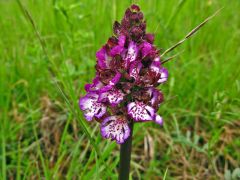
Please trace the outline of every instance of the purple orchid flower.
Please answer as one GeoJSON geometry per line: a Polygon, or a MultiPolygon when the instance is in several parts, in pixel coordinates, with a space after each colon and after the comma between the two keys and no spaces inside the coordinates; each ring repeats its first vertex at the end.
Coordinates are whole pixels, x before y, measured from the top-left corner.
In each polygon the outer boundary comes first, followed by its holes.
{"type": "Polygon", "coordinates": [[[103,104],[98,102],[98,97],[100,96],[96,93],[88,93],[88,94],[80,99],[79,103],[80,107],[84,112],[85,118],[89,121],[90,121],[94,118],[93,117],[101,118],[106,112],[106,106],[103,104]]]}
{"type": "Polygon", "coordinates": [[[129,137],[130,133],[130,129],[128,125],[128,121],[127,121],[126,117],[122,116],[110,116],[106,118],[105,118],[101,124],[101,133],[104,138],[111,138],[112,140],[116,140],[116,142],[120,144],[124,143],[125,140],[129,137]]]}
{"type": "Polygon", "coordinates": [[[83,112],[85,117],[88,121],[92,121],[94,119],[101,123],[101,133],[104,138],[114,140],[120,144],[124,143],[130,135],[131,131],[129,124],[131,122],[145,122],[152,121],[161,125],[163,124],[163,120],[161,116],[157,114],[160,105],[163,101],[163,96],[162,92],[155,88],[168,80],[168,73],[167,69],[163,68],[160,59],[159,51],[153,44],[155,35],[146,33],[146,22],[140,9],[136,4],[127,9],[121,23],[115,21],[113,28],[114,36],[110,37],[106,44],[96,53],[97,62],[96,69],[96,76],[93,80],[92,84],[85,85],[86,95],[80,98],[79,103],[80,108],[83,112]]]}

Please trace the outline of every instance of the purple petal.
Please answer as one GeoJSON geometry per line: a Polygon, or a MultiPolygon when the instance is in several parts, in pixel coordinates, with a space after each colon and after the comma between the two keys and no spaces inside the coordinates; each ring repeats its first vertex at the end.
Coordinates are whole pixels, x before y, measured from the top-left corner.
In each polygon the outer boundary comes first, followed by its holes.
{"type": "Polygon", "coordinates": [[[147,42],[143,42],[141,45],[141,50],[143,58],[144,57],[150,53],[152,49],[152,44],[151,44],[147,42]]]}
{"type": "Polygon", "coordinates": [[[115,88],[111,89],[111,90],[106,92],[100,93],[98,100],[100,102],[109,102],[111,106],[115,106],[120,103],[123,99],[124,97],[124,93],[122,91],[115,88]]]}
{"type": "Polygon", "coordinates": [[[145,37],[148,42],[152,44],[154,41],[154,35],[152,34],[146,34],[145,37]]]}
{"type": "Polygon", "coordinates": [[[161,116],[160,115],[156,115],[155,120],[156,123],[160,125],[163,125],[163,120],[161,116]]]}
{"type": "Polygon", "coordinates": [[[108,66],[109,68],[109,64],[111,60],[111,56],[110,58],[107,54],[107,52],[104,46],[98,51],[97,50],[96,57],[98,59],[97,62],[98,66],[103,69],[107,68],[108,66]]]}
{"type": "Polygon", "coordinates": [[[110,55],[113,57],[118,54],[122,54],[121,53],[124,49],[124,47],[119,45],[118,45],[114,47],[113,47],[110,52],[110,55]]]}
{"type": "Polygon", "coordinates": [[[127,121],[124,117],[120,116],[112,116],[105,118],[101,124],[101,133],[104,138],[111,138],[112,140],[116,140],[117,143],[120,144],[124,143],[126,139],[130,136],[130,129],[128,125],[127,121]]]}
{"type": "Polygon", "coordinates": [[[150,66],[150,69],[157,74],[161,75],[160,76],[159,81],[158,79],[158,83],[162,83],[166,81],[167,81],[168,77],[168,72],[166,68],[161,67],[160,59],[156,58],[155,59],[150,66]]]}
{"type": "Polygon", "coordinates": [[[95,92],[101,89],[104,85],[100,80],[98,76],[93,79],[93,83],[91,84],[86,84],[85,86],[85,90],[88,92],[95,92]]]}
{"type": "Polygon", "coordinates": [[[158,90],[152,87],[153,88],[149,88],[148,93],[149,93],[151,98],[150,102],[153,107],[158,106],[163,100],[163,94],[158,90]]]}
{"type": "Polygon", "coordinates": [[[106,68],[106,63],[105,62],[106,56],[106,52],[105,47],[102,47],[98,52],[97,50],[96,57],[98,59],[98,63],[99,67],[104,68],[106,68]]]}
{"type": "Polygon", "coordinates": [[[111,49],[110,54],[112,57],[113,57],[118,54],[120,55],[123,51],[124,50],[124,46],[126,38],[124,35],[120,35],[122,36],[119,36],[118,41],[118,45],[117,45],[111,49]]]}
{"type": "Polygon", "coordinates": [[[116,85],[119,81],[121,77],[121,73],[117,72],[115,76],[113,78],[109,83],[109,85],[114,86],[112,85],[116,85]]]}
{"type": "Polygon", "coordinates": [[[133,42],[130,42],[129,45],[127,54],[125,59],[127,62],[128,63],[135,61],[137,57],[138,51],[137,45],[133,42]]]}
{"type": "MultiPolygon", "coordinates": [[[[160,61],[153,61],[150,66],[150,69],[156,73],[157,74],[159,74],[160,73],[161,65],[160,61]]],[[[155,59],[156,59],[156,58],[155,57],[155,59]]]]}
{"type": "Polygon", "coordinates": [[[149,121],[154,119],[155,112],[154,108],[153,108],[149,106],[144,104],[144,103],[136,101],[137,102],[131,102],[131,103],[127,105],[128,113],[135,121],[149,121]]]}
{"type": "Polygon", "coordinates": [[[85,90],[88,92],[104,92],[108,91],[113,88],[112,87],[118,83],[121,77],[121,73],[117,72],[113,78],[109,81],[108,85],[105,85],[101,82],[99,77],[98,76],[93,79],[93,83],[91,84],[86,84],[85,86],[85,90]]]}
{"type": "Polygon", "coordinates": [[[132,63],[130,66],[129,73],[130,77],[133,77],[136,81],[139,77],[139,74],[142,67],[142,64],[137,62],[136,63],[132,63]]]}
{"type": "Polygon", "coordinates": [[[113,87],[113,86],[108,84],[108,85],[105,86],[101,88],[98,92],[99,93],[103,93],[108,91],[112,89],[113,87]]]}
{"type": "Polygon", "coordinates": [[[127,36],[121,35],[120,35],[118,39],[118,44],[123,47],[125,45],[126,37],[127,36]]]}
{"type": "Polygon", "coordinates": [[[98,100],[98,94],[94,93],[88,93],[88,94],[81,98],[80,97],[79,104],[80,108],[84,113],[85,118],[89,121],[91,121],[94,116],[98,118],[102,117],[106,112],[106,106],[105,106],[101,103],[97,102],[98,100]]]}
{"type": "Polygon", "coordinates": [[[167,69],[163,68],[161,68],[159,74],[160,72],[160,80],[159,78],[158,83],[165,83],[163,82],[167,81],[168,77],[168,73],[167,69]]]}

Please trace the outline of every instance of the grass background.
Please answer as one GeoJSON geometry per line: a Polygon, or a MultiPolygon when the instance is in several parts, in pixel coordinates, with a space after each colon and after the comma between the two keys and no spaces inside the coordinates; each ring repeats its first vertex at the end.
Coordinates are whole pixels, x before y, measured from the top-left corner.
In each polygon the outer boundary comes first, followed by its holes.
{"type": "MultiPolygon", "coordinates": [[[[112,33],[112,25],[115,19],[120,20],[126,8],[130,5],[133,1],[102,0],[22,0],[23,9],[18,2],[13,0],[0,0],[0,124],[0,179],[116,179],[119,159],[119,146],[112,142],[101,138],[98,123],[86,123],[78,107],[78,98],[85,93],[83,88],[86,83],[91,81],[95,74],[95,53],[106,41],[112,33]],[[30,20],[26,13],[30,15],[30,20]]],[[[133,150],[131,166],[131,179],[161,179],[164,175],[166,179],[225,179],[238,176],[240,164],[240,73],[240,17],[240,1],[216,0],[190,1],[182,0],[153,0],[145,1],[141,0],[133,2],[139,4],[147,21],[147,31],[155,33],[156,37],[155,43],[158,48],[166,49],[181,39],[192,29],[217,10],[224,7],[219,14],[215,17],[192,38],[169,54],[165,58],[180,52],[176,58],[165,64],[170,73],[169,82],[160,87],[165,95],[165,103],[160,107],[159,114],[164,117],[165,125],[161,127],[152,123],[136,124],[133,137],[133,150]]]]}

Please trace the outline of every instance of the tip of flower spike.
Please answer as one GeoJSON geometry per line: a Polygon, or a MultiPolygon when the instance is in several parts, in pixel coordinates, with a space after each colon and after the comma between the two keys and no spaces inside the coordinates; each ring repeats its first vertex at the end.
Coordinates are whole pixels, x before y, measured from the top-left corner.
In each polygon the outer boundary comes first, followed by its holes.
{"type": "Polygon", "coordinates": [[[132,40],[136,42],[138,42],[142,39],[144,38],[146,30],[146,21],[144,21],[144,16],[142,12],[140,10],[139,6],[135,4],[133,4],[133,5],[125,11],[125,14],[121,22],[121,24],[117,22],[115,22],[113,28],[115,36],[116,35],[123,34],[130,38],[132,40]]]}
{"type": "Polygon", "coordinates": [[[145,34],[145,38],[147,41],[148,42],[152,44],[153,44],[154,40],[154,34],[153,34],[147,33],[149,34],[145,34]]]}
{"type": "Polygon", "coordinates": [[[138,11],[136,12],[140,11],[140,7],[138,5],[134,4],[133,5],[132,3],[131,8],[133,11],[138,11]]]}
{"type": "Polygon", "coordinates": [[[150,33],[146,33],[146,21],[138,5],[133,4],[126,9],[124,16],[120,22],[115,21],[113,28],[114,33],[96,54],[97,62],[95,67],[96,71],[96,77],[91,84],[87,84],[85,88],[87,95],[81,98],[79,104],[80,108],[84,113],[85,118],[89,121],[95,120],[101,123],[101,134],[103,138],[107,138],[116,141],[116,143],[121,144],[127,140],[130,134],[129,120],[136,122],[145,122],[150,121],[162,125],[163,123],[162,117],[156,114],[163,99],[163,94],[156,88],[158,85],[167,81],[168,75],[168,70],[162,67],[160,59],[160,52],[154,45],[154,35],[150,33]]]}

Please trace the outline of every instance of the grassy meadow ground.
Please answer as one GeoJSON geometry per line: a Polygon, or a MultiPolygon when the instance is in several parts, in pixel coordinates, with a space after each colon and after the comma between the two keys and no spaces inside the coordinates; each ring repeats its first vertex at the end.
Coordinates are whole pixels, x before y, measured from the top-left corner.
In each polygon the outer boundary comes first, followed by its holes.
{"type": "MultiPolygon", "coordinates": [[[[119,158],[119,146],[114,142],[103,140],[100,134],[98,123],[87,123],[78,107],[78,98],[84,94],[84,84],[91,81],[95,74],[95,53],[106,41],[112,33],[112,25],[115,19],[120,20],[126,9],[133,1],[101,0],[21,0],[22,8],[18,2],[13,0],[0,0],[0,179],[117,179],[117,174],[119,158]]],[[[223,7],[220,13],[204,26],[196,35],[172,52],[166,55],[166,58],[178,53],[177,58],[165,64],[170,73],[168,82],[160,87],[165,95],[165,101],[159,111],[165,122],[164,126],[160,127],[154,123],[136,124],[133,137],[133,150],[131,166],[131,179],[161,179],[165,174],[165,179],[229,179],[239,176],[240,160],[240,11],[240,1],[216,0],[189,1],[185,0],[142,0],[134,2],[140,5],[147,21],[147,32],[154,32],[156,36],[155,45],[164,50],[180,40],[192,29],[209,16],[219,9],[223,7]]]]}

